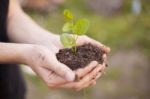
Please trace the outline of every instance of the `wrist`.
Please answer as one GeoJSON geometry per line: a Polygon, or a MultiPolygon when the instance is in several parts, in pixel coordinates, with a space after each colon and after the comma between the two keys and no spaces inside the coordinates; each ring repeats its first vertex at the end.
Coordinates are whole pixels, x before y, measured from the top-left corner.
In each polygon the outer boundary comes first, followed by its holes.
{"type": "Polygon", "coordinates": [[[18,45],[20,47],[20,50],[19,49],[17,54],[17,60],[16,61],[17,63],[19,63],[19,64],[25,64],[25,65],[28,65],[28,62],[27,61],[28,61],[28,59],[30,58],[30,53],[32,53],[30,51],[31,50],[33,45],[32,44],[20,44],[18,45]],[[30,53],[29,52],[30,52],[30,53]]]}
{"type": "Polygon", "coordinates": [[[14,44],[13,48],[14,46],[14,51],[13,49],[11,53],[13,53],[12,56],[11,63],[22,64],[26,64],[26,61],[29,48],[30,50],[31,45],[29,44],[14,44]]]}
{"type": "Polygon", "coordinates": [[[41,67],[41,60],[43,59],[41,59],[43,55],[45,52],[46,47],[40,45],[34,44],[25,44],[23,47],[22,53],[24,54],[21,54],[20,59],[22,63],[31,67],[32,69],[36,67],[34,66],[39,66],[40,65],[41,67]]]}
{"type": "Polygon", "coordinates": [[[27,44],[23,44],[9,43],[0,43],[0,47],[1,45],[0,50],[0,63],[9,64],[9,63],[18,64],[23,64],[26,62],[24,61],[26,52],[25,49],[27,49],[28,45],[27,44]]]}
{"type": "Polygon", "coordinates": [[[24,64],[29,66],[33,65],[30,63],[33,63],[33,61],[32,57],[34,57],[35,49],[38,48],[36,47],[40,45],[32,44],[24,44],[23,43],[21,52],[20,56],[20,60],[21,64],[24,64]]]}

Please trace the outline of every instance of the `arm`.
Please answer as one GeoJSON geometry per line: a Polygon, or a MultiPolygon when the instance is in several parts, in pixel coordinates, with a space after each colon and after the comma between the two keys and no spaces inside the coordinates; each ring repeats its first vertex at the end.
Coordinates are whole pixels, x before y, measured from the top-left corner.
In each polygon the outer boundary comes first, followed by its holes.
{"type": "Polygon", "coordinates": [[[48,45],[52,42],[51,41],[55,36],[55,34],[53,34],[42,28],[38,25],[26,14],[24,12],[21,8],[18,2],[16,1],[18,0],[10,0],[9,12],[8,19],[8,36],[10,40],[10,41],[15,42],[22,43],[26,43],[39,44],[46,45],[50,46],[48,45]]]}
{"type": "Polygon", "coordinates": [[[75,82],[69,82],[71,81],[73,80],[72,77],[75,74],[72,74],[72,71],[68,70],[65,65],[58,62],[57,61],[57,60],[53,58],[53,54],[50,50],[45,47],[37,45],[27,44],[6,43],[1,43],[0,41],[0,64],[11,63],[20,64],[24,64],[29,65],[44,82],[51,88],[67,88],[72,89],[79,90],[88,86],[94,83],[95,83],[95,81],[99,76],[98,74],[96,78],[95,75],[96,75],[98,70],[100,71],[100,69],[105,66],[101,66],[97,66],[97,62],[93,62],[88,66],[84,69],[81,69],[77,71],[76,72],[79,77],[83,78],[84,79],[75,82]],[[94,71],[91,72],[89,71],[93,69],[94,71]],[[93,77],[95,77],[95,80],[93,80],[93,77]],[[66,79],[69,81],[68,83],[65,79],[66,79]],[[85,77],[83,76],[86,75],[85,77]],[[100,68],[98,67],[102,67],[100,68]],[[56,72],[53,72],[54,71],[56,72]],[[60,75],[57,75],[58,74],[60,75]]]}
{"type": "Polygon", "coordinates": [[[15,64],[25,63],[23,62],[24,58],[23,60],[23,54],[25,51],[24,50],[30,45],[25,44],[21,44],[9,43],[0,43],[0,64],[11,63],[17,63],[15,64]]]}

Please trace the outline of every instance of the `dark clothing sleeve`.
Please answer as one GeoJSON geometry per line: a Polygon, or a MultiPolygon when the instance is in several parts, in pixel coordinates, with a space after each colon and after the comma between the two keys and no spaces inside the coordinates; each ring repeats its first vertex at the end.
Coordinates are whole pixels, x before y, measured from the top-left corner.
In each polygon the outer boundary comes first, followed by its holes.
{"type": "Polygon", "coordinates": [[[6,31],[7,23],[7,18],[8,8],[9,0],[0,0],[0,42],[7,42],[8,40],[7,36],[6,35],[7,29],[6,31]]]}
{"type": "MultiPolygon", "coordinates": [[[[26,93],[24,81],[21,74],[19,66],[18,66],[14,64],[0,64],[0,99],[25,99],[25,91],[26,93]]],[[[8,10],[9,0],[0,0],[0,42],[9,42],[7,35],[7,16],[8,10]]]]}

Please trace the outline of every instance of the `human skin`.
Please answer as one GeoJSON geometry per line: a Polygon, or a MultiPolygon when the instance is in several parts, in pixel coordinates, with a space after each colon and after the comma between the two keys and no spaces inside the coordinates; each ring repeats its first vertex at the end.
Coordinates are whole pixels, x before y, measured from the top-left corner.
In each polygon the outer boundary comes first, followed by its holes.
{"type": "MultiPolygon", "coordinates": [[[[80,90],[89,86],[92,85],[96,84],[96,80],[102,75],[103,69],[104,71],[106,61],[102,64],[99,64],[95,61],[91,62],[89,65],[84,68],[73,71],[70,69],[65,65],[61,63],[57,60],[55,55],[59,50],[63,48],[59,38],[59,35],[54,34],[42,28],[33,21],[21,8],[17,0],[10,0],[8,18],[7,23],[8,21],[8,25],[7,27],[8,35],[7,33],[9,40],[13,43],[0,43],[0,57],[0,63],[10,63],[25,64],[31,67],[34,72],[42,79],[49,88],[65,88],[69,89],[80,90]],[[75,80],[75,76],[76,74],[78,78],[81,78],[76,81],[75,80]]],[[[106,59],[106,55],[110,50],[109,48],[94,40],[86,36],[79,36],[79,38],[77,41],[77,45],[82,45],[88,43],[92,43],[92,44],[97,46],[106,52],[104,56],[105,61],[106,59]]]]}

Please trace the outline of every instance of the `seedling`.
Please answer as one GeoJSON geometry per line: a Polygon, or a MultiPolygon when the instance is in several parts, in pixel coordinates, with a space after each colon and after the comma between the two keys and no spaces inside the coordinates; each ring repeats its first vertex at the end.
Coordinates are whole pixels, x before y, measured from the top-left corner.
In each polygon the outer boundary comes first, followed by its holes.
{"type": "Polygon", "coordinates": [[[79,19],[75,21],[74,16],[70,10],[66,9],[65,9],[63,13],[66,20],[66,22],[63,26],[62,28],[62,32],[63,32],[60,37],[61,42],[65,48],[72,48],[72,50],[75,54],[76,53],[76,49],[77,43],[76,44],[79,35],[84,35],[87,31],[89,27],[89,21],[87,19],[83,18],[84,19],[79,19]]]}
{"type": "MultiPolygon", "coordinates": [[[[88,30],[89,26],[89,22],[88,20],[84,18],[75,20],[75,19],[71,11],[67,9],[63,12],[66,21],[62,28],[62,33],[60,37],[60,38],[62,45],[66,48],[62,49],[56,54],[58,60],[62,63],[69,67],[73,70],[75,70],[79,68],[83,68],[89,64],[89,62],[93,61],[94,60],[98,61],[99,63],[103,63],[103,57],[102,59],[103,51],[98,48],[99,47],[94,46],[91,44],[87,44],[80,46],[77,47],[77,42],[78,36],[86,34],[86,33],[88,30]],[[77,48],[82,50],[80,50],[79,49],[77,53],[77,48]],[[70,48],[68,49],[64,49],[67,48],[70,48]],[[93,55],[92,57],[90,56],[93,55]]],[[[84,99],[88,99],[87,95],[87,91],[85,88],[84,90],[84,99]]]]}

